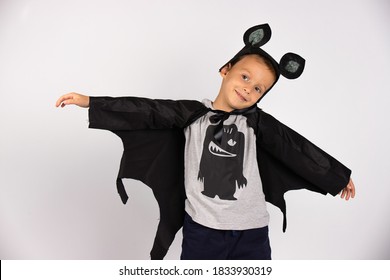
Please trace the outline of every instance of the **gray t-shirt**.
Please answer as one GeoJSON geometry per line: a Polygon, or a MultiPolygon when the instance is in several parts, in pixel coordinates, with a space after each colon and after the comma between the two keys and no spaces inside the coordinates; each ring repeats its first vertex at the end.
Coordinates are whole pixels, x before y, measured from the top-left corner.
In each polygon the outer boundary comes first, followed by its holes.
{"type": "MultiPolygon", "coordinates": [[[[230,115],[228,119],[224,121],[223,133],[220,143],[214,137],[214,130],[217,124],[210,121],[210,116],[216,113],[208,112],[185,129],[186,142],[185,151],[185,186],[187,198],[185,205],[186,212],[198,223],[210,228],[228,230],[243,230],[267,226],[269,222],[269,215],[266,208],[266,204],[256,158],[256,137],[252,128],[247,125],[246,117],[239,115],[230,115]]],[[[204,105],[212,109],[212,102],[204,99],[204,105]]]]}

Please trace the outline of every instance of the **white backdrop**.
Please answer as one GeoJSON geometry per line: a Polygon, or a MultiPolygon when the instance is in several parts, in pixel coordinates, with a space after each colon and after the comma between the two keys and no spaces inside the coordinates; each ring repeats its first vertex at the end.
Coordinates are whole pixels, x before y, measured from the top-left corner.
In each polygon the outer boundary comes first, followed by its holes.
{"type": "MultiPolygon", "coordinates": [[[[126,186],[131,198],[125,207],[116,192],[115,182],[122,150],[120,139],[110,132],[88,129],[87,110],[74,107],[55,108],[54,103],[61,94],[74,91],[90,95],[129,95],[176,99],[214,99],[219,89],[220,77],[217,70],[243,46],[242,35],[249,26],[269,22],[274,36],[264,48],[278,59],[286,52],[294,51],[307,59],[306,69],[302,77],[295,81],[281,80],[260,104],[262,108],[305,136],[352,169],[357,192],[356,199],[346,202],[338,198],[302,191],[287,194],[288,220],[287,232],[282,234],[282,216],[278,209],[269,204],[271,216],[270,233],[274,259],[390,259],[390,242],[389,123],[389,51],[390,1],[383,0],[312,1],[308,0],[282,1],[251,0],[243,1],[191,1],[73,0],[63,1],[41,0],[0,0],[0,259],[148,259],[159,217],[158,208],[150,190],[141,183],[127,179],[126,186]]],[[[179,233],[166,259],[179,259],[181,237],[179,233]]]]}

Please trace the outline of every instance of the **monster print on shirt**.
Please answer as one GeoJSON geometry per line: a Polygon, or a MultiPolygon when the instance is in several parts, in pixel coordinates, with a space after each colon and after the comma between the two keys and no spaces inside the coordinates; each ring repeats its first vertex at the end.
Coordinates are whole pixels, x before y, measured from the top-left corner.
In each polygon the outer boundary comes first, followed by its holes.
{"type": "Polygon", "coordinates": [[[234,196],[237,187],[242,188],[247,185],[247,180],[243,174],[243,167],[245,144],[245,137],[243,133],[238,131],[237,127],[234,123],[230,125],[224,125],[222,131],[219,141],[216,139],[215,134],[216,125],[210,125],[207,129],[204,141],[202,155],[199,168],[198,179],[203,182],[204,186],[203,195],[212,198],[218,197],[223,200],[238,200],[234,196]]]}

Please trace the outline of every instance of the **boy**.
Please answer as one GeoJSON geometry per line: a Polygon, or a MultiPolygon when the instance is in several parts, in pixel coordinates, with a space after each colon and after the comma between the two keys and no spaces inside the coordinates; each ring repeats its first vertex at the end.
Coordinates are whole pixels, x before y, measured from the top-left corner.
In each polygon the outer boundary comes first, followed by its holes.
{"type": "Polygon", "coordinates": [[[126,204],[127,198],[121,178],[139,179],[152,188],[160,207],[161,219],[151,255],[152,259],[163,259],[176,233],[183,226],[183,238],[181,259],[271,259],[268,231],[269,216],[265,206],[267,201],[279,207],[284,215],[283,231],[286,227],[286,208],[283,194],[289,190],[304,188],[321,193],[341,194],[347,200],[355,196],[355,188],[350,177],[351,171],[333,158],[301,136],[258,108],[257,104],[278,80],[280,75],[292,79],[299,77],[303,71],[305,61],[297,54],[287,53],[278,63],[261,48],[271,38],[271,31],[267,23],[249,28],[244,35],[245,47],[219,70],[222,80],[219,93],[213,102],[204,99],[203,103],[188,100],[174,101],[127,97],[118,98],[102,97],[90,97],[74,93],[65,94],[57,101],[56,106],[72,104],[89,108],[90,127],[111,130],[123,140],[124,150],[117,182],[118,191],[126,204]]]}

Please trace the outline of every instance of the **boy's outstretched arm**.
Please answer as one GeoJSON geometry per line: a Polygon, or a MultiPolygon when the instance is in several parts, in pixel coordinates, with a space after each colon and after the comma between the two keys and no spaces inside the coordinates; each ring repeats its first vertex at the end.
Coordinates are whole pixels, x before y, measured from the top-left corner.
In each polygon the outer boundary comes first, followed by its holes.
{"type": "Polygon", "coordinates": [[[71,104],[76,105],[80,107],[87,108],[89,107],[89,96],[87,96],[73,92],[61,96],[56,103],[56,107],[60,107],[58,106],[64,107],[71,104]]]}
{"type": "Polygon", "coordinates": [[[349,198],[354,198],[355,196],[355,187],[353,182],[351,178],[347,186],[340,192],[341,196],[342,199],[349,200],[349,198]]]}

